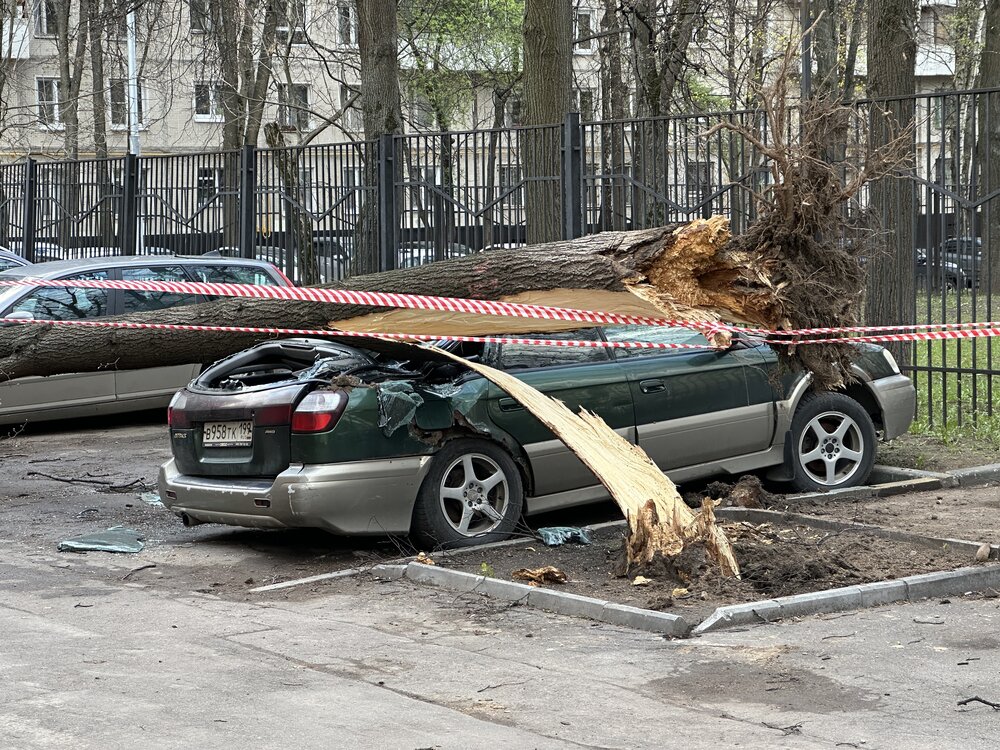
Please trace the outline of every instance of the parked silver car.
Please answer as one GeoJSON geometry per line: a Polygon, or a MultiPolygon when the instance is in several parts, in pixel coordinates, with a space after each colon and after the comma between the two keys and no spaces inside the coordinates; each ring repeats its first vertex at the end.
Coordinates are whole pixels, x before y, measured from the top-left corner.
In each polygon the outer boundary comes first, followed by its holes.
{"type": "MultiPolygon", "coordinates": [[[[202,363],[179,363],[175,366],[120,371],[109,369],[95,372],[21,378],[0,383],[0,425],[106,414],[166,406],[173,394],[200,371],[202,363]]],[[[289,281],[270,263],[256,260],[181,256],[108,256],[104,257],[47,262],[10,269],[0,274],[3,280],[30,277],[52,279],[221,282],[287,286],[289,281]]],[[[201,296],[165,293],[66,287],[0,287],[0,318],[61,320],[94,318],[142,312],[207,301],[201,296]]]]}
{"type": "Polygon", "coordinates": [[[0,271],[4,271],[11,268],[16,268],[29,265],[29,262],[24,258],[1,247],[0,248],[0,271]]]}

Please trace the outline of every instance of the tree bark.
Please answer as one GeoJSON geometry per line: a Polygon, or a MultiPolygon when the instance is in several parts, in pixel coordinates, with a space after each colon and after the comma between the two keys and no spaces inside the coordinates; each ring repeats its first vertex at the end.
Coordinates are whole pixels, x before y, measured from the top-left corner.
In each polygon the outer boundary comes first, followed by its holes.
{"type": "MultiPolygon", "coordinates": [[[[572,106],[572,50],[573,28],[571,4],[565,0],[526,0],[523,29],[524,43],[524,69],[523,84],[524,124],[532,126],[561,125],[572,106]]],[[[525,210],[528,243],[556,241],[562,236],[560,184],[561,130],[555,127],[543,128],[536,127],[523,133],[523,171],[526,182],[525,210]]]]}
{"type": "MultiPolygon", "coordinates": [[[[397,3],[393,0],[358,0],[358,42],[360,61],[361,99],[365,140],[376,141],[384,135],[402,133],[402,120],[397,53],[398,37],[397,3]]],[[[379,221],[377,199],[367,190],[361,207],[355,234],[353,269],[360,274],[375,273],[380,267],[379,238],[379,221]]],[[[364,163],[364,184],[371,187],[378,184],[378,166],[375,147],[367,148],[364,163]]],[[[395,190],[395,185],[383,185],[382,189],[395,190]]],[[[385,217],[396,222],[397,217],[385,217]]]]}
{"type": "MultiPolygon", "coordinates": [[[[730,255],[726,219],[716,217],[710,220],[635,232],[608,232],[571,241],[478,254],[424,266],[350,278],[343,286],[350,289],[485,299],[502,299],[704,321],[727,319],[775,328],[784,317],[770,288],[759,283],[753,260],[744,253],[730,255]]],[[[132,369],[192,362],[210,362],[270,337],[251,334],[30,326],[0,328],[0,372],[9,378],[93,370],[104,368],[132,369]]],[[[577,328],[579,324],[506,317],[445,315],[413,310],[388,311],[350,305],[247,299],[228,299],[132,316],[128,320],[148,322],[322,329],[331,324],[347,330],[417,332],[483,334],[510,333],[577,328]]]]}
{"type": "MultiPolygon", "coordinates": [[[[978,129],[976,151],[977,159],[980,169],[979,196],[989,195],[1000,188],[1000,92],[979,93],[978,129]]],[[[975,88],[989,89],[1000,87],[1000,0],[987,0],[984,22],[984,41],[975,88]]],[[[1000,291],[1000,198],[994,197],[983,204],[982,221],[984,240],[984,255],[980,275],[989,278],[989,287],[984,291],[995,293],[1000,291]]]]}
{"type": "MultiPolygon", "coordinates": [[[[875,253],[867,260],[868,281],[865,311],[867,325],[897,325],[913,321],[914,315],[914,240],[913,229],[916,207],[913,182],[905,175],[895,176],[889,175],[871,183],[870,204],[874,221],[880,222],[885,242],[885,252],[875,253]]],[[[910,97],[915,93],[916,5],[915,0],[882,0],[868,5],[868,93],[871,98],[910,97]]],[[[871,139],[874,147],[889,143],[914,121],[914,104],[912,98],[873,102],[871,106],[871,139]]],[[[909,345],[891,343],[889,347],[902,362],[908,362],[909,345]]]]}

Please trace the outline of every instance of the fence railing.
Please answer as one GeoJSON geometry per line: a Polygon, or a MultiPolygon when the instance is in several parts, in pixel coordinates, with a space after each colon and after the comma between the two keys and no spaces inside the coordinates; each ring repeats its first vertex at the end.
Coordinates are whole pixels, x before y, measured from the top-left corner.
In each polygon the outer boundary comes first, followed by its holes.
{"type": "MultiPolygon", "coordinates": [[[[66,161],[27,160],[0,165],[0,245],[37,260],[135,252],[199,254],[214,251],[271,260],[296,280],[330,281],[355,273],[413,265],[480,251],[609,230],[638,229],[715,214],[726,214],[737,233],[755,219],[758,193],[772,180],[768,159],[755,144],[773,142],[766,115],[756,110],[584,123],[573,113],[560,125],[388,136],[378,140],[273,149],[246,147],[238,151],[66,161]],[[753,140],[714,125],[729,122],[754,135],[753,140]]],[[[899,322],[955,322],[996,318],[1000,278],[1000,89],[921,95],[903,103],[915,110],[909,224],[882,226],[881,244],[907,242],[913,255],[914,301],[899,322]]],[[[921,393],[920,416],[927,421],[962,424],[1000,413],[1000,345],[990,338],[964,342],[928,342],[910,347],[904,363],[921,393]]],[[[868,132],[860,127],[847,134],[839,155],[845,168],[863,158],[868,132]]],[[[877,224],[886,217],[871,215],[870,195],[862,193],[851,215],[877,224]]],[[[879,294],[895,281],[874,279],[868,294],[879,294]]],[[[790,116],[785,128],[798,127],[790,116]]]]}

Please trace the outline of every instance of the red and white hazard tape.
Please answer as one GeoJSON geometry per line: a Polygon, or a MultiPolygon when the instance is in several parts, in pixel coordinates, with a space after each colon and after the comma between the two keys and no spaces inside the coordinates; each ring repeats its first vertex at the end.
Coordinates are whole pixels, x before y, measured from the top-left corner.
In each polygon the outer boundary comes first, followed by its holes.
{"type": "MultiPolygon", "coordinates": [[[[475,336],[396,333],[374,333],[333,329],[305,329],[270,327],[230,326],[153,323],[109,320],[31,320],[0,318],[0,323],[37,324],[42,325],[172,331],[195,331],[297,336],[328,336],[428,342],[443,341],[530,345],[570,348],[655,349],[668,350],[703,350],[720,348],[707,344],[666,343],[662,342],[547,339],[505,336],[475,336]]],[[[762,339],[764,343],[781,346],[840,343],[874,343],[969,339],[1000,336],[1000,327],[942,331],[933,331],[884,335],[810,339],[793,341],[762,339]]]]}
{"type": "Polygon", "coordinates": [[[402,333],[374,333],[333,329],[301,329],[289,328],[152,323],[109,320],[48,320],[0,318],[0,323],[37,324],[41,325],[148,330],[243,333],[295,336],[324,336],[370,338],[390,340],[412,340],[430,342],[442,341],[533,345],[572,348],[669,349],[712,349],[717,348],[707,344],[694,344],[630,341],[544,339],[515,337],[414,334],[402,333]]]}
{"type": "MultiPolygon", "coordinates": [[[[767,343],[789,345],[816,343],[908,341],[994,336],[1000,322],[976,322],[772,330],[731,325],[719,322],[689,321],[625,314],[486,300],[309,287],[290,287],[178,281],[124,281],[87,279],[55,280],[26,277],[21,279],[0,280],[0,288],[16,286],[89,288],[244,298],[289,300],[382,307],[413,309],[599,324],[677,326],[703,331],[707,334],[722,332],[740,332],[778,338],[767,343]],[[789,341],[788,337],[822,336],[827,338],[789,341]],[[908,333],[888,333],[906,331],[946,334],[957,334],[952,336],[908,333]],[[881,334],[873,336],[843,338],[843,334],[881,334]],[[839,338],[828,338],[835,333],[839,338]]],[[[632,342],[649,344],[643,348],[706,348],[695,345],[664,345],[645,342],[632,342]]],[[[447,337],[429,336],[427,340],[447,340],[447,337]]],[[[400,338],[420,338],[409,334],[401,334],[400,338]]],[[[267,329],[276,332],[294,329],[267,329]]]]}

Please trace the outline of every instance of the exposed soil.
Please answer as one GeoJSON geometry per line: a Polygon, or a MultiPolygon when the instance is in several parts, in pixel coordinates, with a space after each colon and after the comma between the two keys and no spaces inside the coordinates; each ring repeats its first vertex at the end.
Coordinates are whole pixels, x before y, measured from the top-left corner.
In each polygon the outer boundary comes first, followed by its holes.
{"type": "Polygon", "coordinates": [[[978,487],[945,489],[888,497],[854,501],[826,502],[812,501],[801,503],[768,506],[774,509],[784,509],[805,514],[830,517],[914,532],[941,538],[950,538],[981,542],[1000,543],[1000,487],[978,487]]]}
{"type": "Polygon", "coordinates": [[[995,463],[1000,460],[996,449],[986,444],[980,444],[971,439],[965,439],[959,442],[949,443],[935,436],[905,434],[888,443],[880,443],[878,447],[877,463],[892,466],[941,472],[995,463]]]}
{"type": "Polygon", "coordinates": [[[547,548],[539,542],[471,552],[458,552],[435,555],[436,564],[511,581],[515,569],[554,566],[568,575],[567,583],[550,587],[576,594],[609,600],[633,606],[670,611],[698,622],[719,606],[890,579],[927,572],[952,569],[975,564],[970,554],[953,550],[941,550],[890,541],[866,533],[818,531],[804,526],[782,527],[739,523],[723,524],[742,568],[743,580],[724,579],[696,551],[688,562],[693,574],[685,580],[651,578],[644,585],[634,585],[631,579],[614,577],[610,574],[623,544],[623,527],[610,527],[593,532],[593,544],[547,548]]]}

